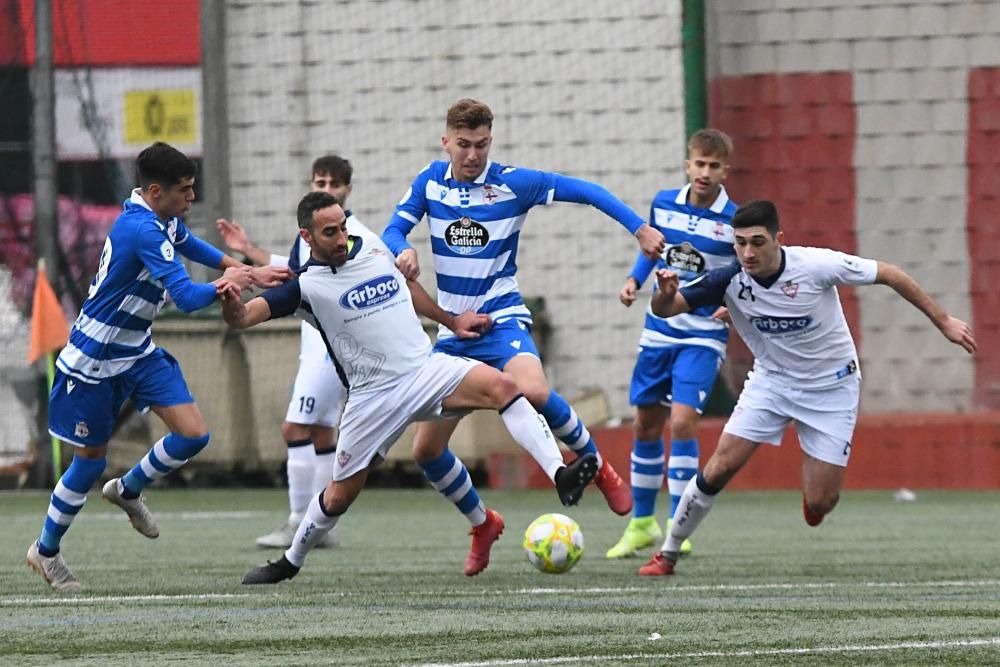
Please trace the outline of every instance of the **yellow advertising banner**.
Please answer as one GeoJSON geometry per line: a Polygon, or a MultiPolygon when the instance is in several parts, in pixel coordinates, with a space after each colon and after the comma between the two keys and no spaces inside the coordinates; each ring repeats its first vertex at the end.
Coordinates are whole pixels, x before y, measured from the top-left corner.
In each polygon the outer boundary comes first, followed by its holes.
{"type": "Polygon", "coordinates": [[[154,89],[152,90],[130,90],[124,92],[124,127],[125,143],[135,145],[145,145],[157,141],[163,141],[175,144],[193,144],[196,139],[196,104],[195,91],[191,89],[154,89]]]}

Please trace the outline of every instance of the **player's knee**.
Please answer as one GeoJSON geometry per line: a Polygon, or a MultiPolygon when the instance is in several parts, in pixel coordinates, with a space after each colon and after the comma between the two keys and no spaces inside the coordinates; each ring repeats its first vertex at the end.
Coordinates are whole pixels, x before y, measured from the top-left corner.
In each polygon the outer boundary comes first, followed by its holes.
{"type": "Polygon", "coordinates": [[[415,439],[412,446],[412,454],[414,459],[418,464],[428,462],[437,459],[443,452],[448,442],[443,443],[430,440],[415,439]]]}
{"type": "Polygon", "coordinates": [[[511,374],[500,372],[495,381],[491,383],[489,390],[489,398],[491,405],[494,409],[501,409],[507,405],[522,393],[511,374]]]}
{"type": "Polygon", "coordinates": [[[281,431],[283,439],[287,442],[294,442],[307,439],[310,437],[310,433],[309,428],[302,425],[284,421],[281,425],[281,431]]]}
{"type": "Polygon", "coordinates": [[[526,399],[530,402],[535,409],[540,411],[548,402],[551,391],[547,383],[541,382],[523,382],[517,385],[517,393],[523,394],[526,399]]]}
{"type": "Polygon", "coordinates": [[[684,411],[684,414],[676,413],[672,413],[670,421],[671,433],[671,438],[675,440],[687,440],[697,438],[697,430],[698,418],[697,413],[690,411],[684,411]]]}
{"type": "Polygon", "coordinates": [[[634,431],[636,439],[640,441],[647,442],[655,441],[663,437],[663,429],[664,425],[662,421],[657,419],[645,418],[638,414],[634,423],[634,431]]]}
{"type": "Polygon", "coordinates": [[[706,483],[715,488],[720,489],[724,488],[740,468],[735,463],[724,458],[713,456],[705,466],[702,472],[702,477],[706,483]]]}

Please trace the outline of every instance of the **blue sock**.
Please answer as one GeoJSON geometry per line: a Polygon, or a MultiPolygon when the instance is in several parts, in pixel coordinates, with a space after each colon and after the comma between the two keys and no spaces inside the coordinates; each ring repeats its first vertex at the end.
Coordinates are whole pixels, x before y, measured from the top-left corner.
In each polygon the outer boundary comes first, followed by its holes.
{"type": "Polygon", "coordinates": [[[139,496],[141,491],[150,483],[161,478],[183,465],[206,446],[210,438],[208,433],[200,437],[190,438],[170,433],[154,444],[153,448],[121,479],[123,490],[122,495],[126,498],[134,498],[139,496]]]}
{"type": "Polygon", "coordinates": [[[688,440],[672,440],[671,449],[668,465],[668,483],[671,499],[671,512],[669,516],[673,517],[681,497],[689,481],[697,474],[699,463],[699,450],[696,438],[688,440]]]}
{"type": "Polygon", "coordinates": [[[664,473],[665,455],[664,442],[662,438],[652,441],[645,441],[635,440],[631,457],[631,485],[634,504],[633,517],[638,518],[653,516],[655,512],[655,504],[658,493],[662,486],[664,473]]]}
{"type": "Polygon", "coordinates": [[[554,435],[567,445],[578,457],[591,453],[597,457],[599,466],[603,464],[599,451],[590,434],[573,409],[563,397],[552,390],[546,403],[539,411],[549,425],[554,435]]]}
{"type": "Polygon", "coordinates": [[[486,510],[472,482],[467,469],[462,461],[452,453],[448,448],[441,455],[433,460],[419,464],[431,485],[450,501],[463,513],[473,526],[481,525],[486,520],[486,510]]]}
{"type": "Polygon", "coordinates": [[[51,496],[46,518],[38,542],[38,549],[42,556],[50,557],[59,552],[61,539],[85,503],[88,491],[98,479],[106,467],[106,458],[90,459],[74,456],[72,463],[60,479],[51,496]]]}

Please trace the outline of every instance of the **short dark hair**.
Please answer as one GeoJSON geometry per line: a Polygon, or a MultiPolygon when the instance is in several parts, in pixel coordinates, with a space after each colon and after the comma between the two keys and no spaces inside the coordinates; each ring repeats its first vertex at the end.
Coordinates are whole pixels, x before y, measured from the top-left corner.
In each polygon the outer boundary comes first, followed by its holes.
{"type": "Polygon", "coordinates": [[[733,151],[733,143],[730,137],[725,133],[719,130],[711,128],[701,129],[692,134],[688,143],[688,151],[697,150],[706,156],[717,156],[727,161],[733,151]]]}
{"type": "Polygon", "coordinates": [[[179,150],[163,142],[156,142],[139,153],[136,164],[139,183],[143,191],[147,190],[153,183],[168,187],[178,184],[182,179],[195,176],[197,172],[197,167],[196,163],[179,150]]]}
{"type": "Polygon", "coordinates": [[[485,104],[476,100],[468,98],[464,98],[455,102],[448,110],[446,118],[446,127],[450,129],[467,129],[474,130],[482,126],[492,129],[493,115],[491,109],[485,104]]]}
{"type": "Polygon", "coordinates": [[[320,191],[307,193],[299,203],[297,209],[297,220],[299,228],[304,229],[312,230],[313,224],[313,216],[315,212],[341,203],[335,197],[326,192],[320,191]]]}
{"type": "Polygon", "coordinates": [[[350,185],[353,172],[353,168],[349,161],[335,154],[330,154],[318,158],[313,162],[311,175],[314,177],[317,175],[326,175],[346,185],[350,185]]]}
{"type": "Polygon", "coordinates": [[[773,239],[780,229],[778,212],[774,203],[768,200],[752,200],[739,207],[732,219],[732,225],[734,229],[746,228],[756,226],[764,226],[773,239]]]}

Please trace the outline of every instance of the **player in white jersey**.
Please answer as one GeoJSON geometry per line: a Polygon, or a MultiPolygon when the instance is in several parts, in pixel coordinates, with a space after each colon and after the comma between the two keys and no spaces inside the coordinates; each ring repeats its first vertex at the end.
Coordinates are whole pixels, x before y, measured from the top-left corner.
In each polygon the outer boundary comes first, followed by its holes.
{"type": "MultiPolygon", "coordinates": [[[[281,432],[287,446],[287,472],[289,503],[289,515],[276,530],[255,539],[256,546],[263,548],[285,548],[289,546],[311,498],[325,488],[332,476],[336,447],[336,428],[339,423],[344,397],[344,390],[320,334],[312,325],[302,321],[299,363],[281,432]]],[[[239,224],[221,218],[216,222],[222,240],[231,250],[241,253],[258,265],[287,266],[296,272],[307,263],[310,253],[309,245],[297,233],[288,257],[271,253],[256,246],[239,224]]],[[[344,205],[352,191],[353,169],[349,161],[337,155],[326,155],[318,158],[312,163],[310,191],[329,193],[344,205]]],[[[317,547],[333,547],[339,543],[337,531],[331,531],[317,547]]],[[[351,228],[359,222],[348,209],[346,213],[350,233],[357,233],[351,228]]]]}
{"type": "MultiPolygon", "coordinates": [[[[605,555],[609,558],[623,558],[659,542],[663,536],[655,515],[655,503],[666,473],[671,504],[666,524],[668,531],[683,489],[697,471],[699,459],[697,425],[714,386],[725,352],[729,333],[725,323],[714,318],[714,309],[709,307],[667,319],[658,317],[648,307],[630,387],[630,403],[636,407],[631,465],[633,516],[619,541],[605,555]],[[666,461],[663,434],[668,415],[670,420],[670,454],[666,461]]],[[[732,140],[720,130],[702,129],[690,136],[685,170],[691,182],[683,188],[660,191],[652,202],[649,223],[663,232],[668,245],[663,257],[655,261],[640,254],[618,297],[626,307],[636,301],[636,293],[654,268],[667,268],[677,272],[683,285],[706,272],[732,263],[734,256],[731,220],[736,210],[722,183],[728,174],[732,140]]],[[[690,553],[692,545],[686,540],[680,553],[690,553]]]]}
{"type": "Polygon", "coordinates": [[[779,445],[786,426],[794,420],[803,452],[803,514],[808,525],[816,527],[837,504],[846,471],[857,414],[861,376],[857,353],[840,302],[836,285],[886,284],[926,315],[948,340],[973,353],[977,346],[968,324],[948,315],[905,271],[891,264],[824,249],[782,245],[777,210],[770,201],[752,201],[739,209],[733,219],[737,264],[714,270],[678,290],[678,274],[667,270],[657,271],[659,293],[653,298],[653,311],[662,318],[706,306],[727,305],[734,325],[755,356],[754,366],[714,453],[702,471],[687,484],[663,549],[638,571],[640,575],[655,576],[673,574],[681,545],[709,512],[719,492],[748,461],[761,443],[779,445]]]}
{"type": "Polygon", "coordinates": [[[291,275],[287,269],[250,269],[190,233],[181,218],[194,200],[195,164],[181,152],[159,141],[140,153],[136,162],[141,187],[134,190],[109,232],[95,276],[66,346],[59,355],[49,406],[49,433],[75,446],[74,459],[54,489],[40,537],[30,546],[26,560],[52,587],[61,590],[79,590],[81,586],[62,558],[60,541],[85,503],[88,491],[105,470],[107,446],[122,403],[130,398],[140,410],[150,409],[162,419],[169,431],[125,476],[107,481],[101,496],[125,510],[135,529],[148,538],[158,538],[159,528],[140,493],[147,485],[181,466],[205,447],[211,436],[175,358],[152,342],[151,328],[169,293],[178,307],[187,313],[207,306],[224,293],[238,298],[241,289],[253,283],[270,286],[291,275]],[[203,265],[226,270],[223,277],[211,284],[193,283],[177,253],[203,265]]]}
{"type": "MultiPolygon", "coordinates": [[[[226,299],[223,310],[226,322],[239,329],[300,311],[317,327],[349,392],[343,416],[333,479],[311,502],[291,546],[280,559],[249,571],[242,581],[246,584],[276,583],[294,576],[317,541],[336,525],[363,487],[370,466],[381,460],[410,422],[448,418],[476,408],[497,408],[515,441],[543,461],[563,504],[575,504],[597,471],[596,456],[586,455],[566,467],[549,428],[520,392],[509,375],[470,359],[432,352],[432,346],[413,307],[433,316],[424,306],[434,304],[423,291],[411,292],[395,265],[395,258],[377,236],[361,226],[357,235],[349,235],[344,211],[330,194],[319,192],[308,194],[299,204],[297,216],[302,236],[311,245],[311,259],[297,278],[244,304],[237,299],[226,299]]],[[[464,573],[474,576],[488,565],[490,548],[505,527],[500,514],[483,506],[464,466],[443,444],[435,456],[417,459],[435,487],[460,509],[472,525],[473,542],[464,573]]],[[[467,312],[460,315],[468,325],[452,324],[456,333],[488,323],[488,316],[467,312]]]]}
{"type": "MultiPolygon", "coordinates": [[[[442,145],[450,160],[432,162],[415,178],[383,233],[383,239],[397,257],[397,263],[405,278],[415,280],[419,274],[417,254],[405,238],[424,217],[428,217],[440,308],[454,315],[469,309],[489,315],[495,326],[479,340],[460,340],[441,330],[434,350],[476,359],[513,375],[522,391],[557,435],[577,456],[591,454],[597,457],[601,468],[595,482],[613,511],[623,516],[632,510],[632,494],[610,464],[602,459],[587,429],[567,401],[550,387],[530,333],[532,317],[522,300],[515,273],[519,234],[529,209],[559,200],[592,205],[614,219],[635,236],[643,253],[654,259],[664,250],[663,236],[607,190],[594,183],[554,173],[501,165],[488,160],[492,139],[493,113],[485,103],[463,98],[449,108],[442,145]]],[[[436,449],[452,435],[456,422],[419,423],[413,450],[436,449]]]]}

